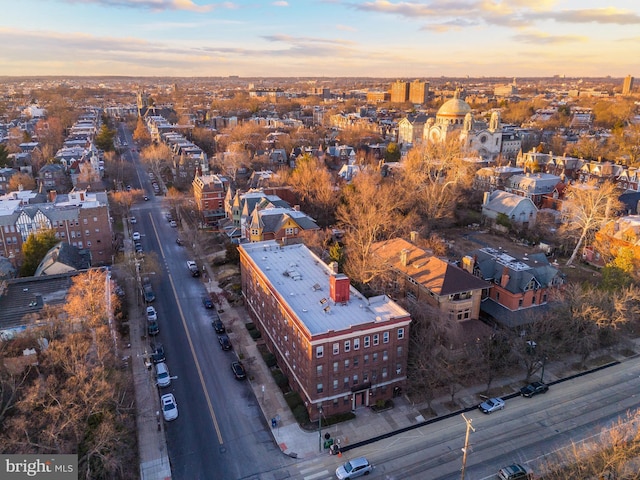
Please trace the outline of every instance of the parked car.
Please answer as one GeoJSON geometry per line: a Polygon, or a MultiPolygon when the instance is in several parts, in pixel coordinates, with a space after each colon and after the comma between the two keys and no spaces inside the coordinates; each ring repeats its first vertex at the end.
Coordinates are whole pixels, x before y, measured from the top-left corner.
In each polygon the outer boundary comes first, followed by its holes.
{"type": "Polygon", "coordinates": [[[143,253],[143,249],[141,243],[138,241],[136,241],[134,245],[135,247],[135,252],[138,253],[143,253]]]}
{"type": "Polygon", "coordinates": [[[147,306],[146,311],[147,315],[147,319],[150,321],[156,321],[157,319],[157,313],[154,307],[152,306],[147,306]]]}
{"type": "Polygon", "coordinates": [[[189,259],[186,263],[188,269],[193,277],[199,277],[200,275],[200,271],[198,267],[196,262],[189,259]]]}
{"type": "Polygon", "coordinates": [[[143,290],[144,298],[146,302],[152,302],[156,299],[155,294],[152,287],[150,283],[145,283],[143,286],[143,290]]]}
{"type": "Polygon", "coordinates": [[[504,400],[500,398],[491,398],[481,403],[478,408],[484,413],[488,414],[494,412],[492,411],[501,410],[504,408],[505,404],[504,400]]]}
{"type": "Polygon", "coordinates": [[[373,471],[373,467],[365,457],[357,457],[343,464],[336,469],[336,477],[341,480],[356,478],[363,475],[367,475],[373,471]]]}
{"type": "Polygon", "coordinates": [[[501,468],[498,472],[498,478],[501,480],[531,480],[533,477],[533,472],[527,467],[523,466],[519,464],[514,464],[501,468]]]}
{"type": "Polygon", "coordinates": [[[224,325],[222,321],[218,318],[212,321],[212,325],[214,328],[215,332],[219,334],[224,333],[225,333],[226,330],[224,325]]]}
{"type": "Polygon", "coordinates": [[[202,302],[204,307],[208,309],[212,309],[214,306],[213,302],[212,301],[209,297],[202,297],[202,302]]]}
{"type": "Polygon", "coordinates": [[[149,199],[148,195],[144,195],[143,199],[145,200],[143,201],[148,201],[149,199]]]}
{"type": "Polygon", "coordinates": [[[183,245],[183,241],[179,238],[177,238],[176,241],[177,244],[181,246],[183,245]]]}
{"type": "Polygon", "coordinates": [[[135,216],[131,216],[130,219],[130,223],[133,224],[137,224],[137,220],[135,216]]]}
{"type": "Polygon", "coordinates": [[[171,379],[167,365],[163,362],[161,362],[156,364],[156,382],[158,387],[166,387],[170,385],[171,379]]]}
{"type": "Polygon", "coordinates": [[[152,346],[154,349],[151,355],[151,359],[154,364],[156,364],[161,362],[165,362],[166,358],[165,351],[163,345],[160,344],[154,347],[152,346]]]}
{"type": "Polygon", "coordinates": [[[520,392],[523,397],[527,397],[529,398],[537,394],[542,393],[546,393],[549,389],[548,385],[541,382],[533,382],[528,385],[520,389],[520,392]]]}
{"type": "Polygon", "coordinates": [[[154,320],[155,321],[149,321],[147,325],[148,335],[153,336],[157,335],[159,332],[159,327],[158,322],[154,320]]]}
{"type": "Polygon", "coordinates": [[[174,220],[172,220],[170,221],[170,225],[172,228],[176,228],[177,226],[177,222],[174,220]]]}
{"type": "Polygon", "coordinates": [[[139,232],[135,231],[134,231],[132,235],[132,238],[135,243],[135,241],[139,241],[141,240],[141,236],[139,232]]]}
{"type": "Polygon", "coordinates": [[[231,364],[231,368],[236,379],[241,380],[246,378],[246,372],[244,367],[242,363],[240,362],[232,362],[231,364]]]}
{"type": "Polygon", "coordinates": [[[222,349],[223,350],[227,351],[232,349],[232,346],[229,338],[227,334],[226,333],[218,336],[218,339],[222,349]]]}
{"type": "Polygon", "coordinates": [[[161,396],[161,400],[163,415],[165,421],[170,421],[175,420],[178,416],[178,410],[176,401],[174,395],[170,393],[161,396]]]}

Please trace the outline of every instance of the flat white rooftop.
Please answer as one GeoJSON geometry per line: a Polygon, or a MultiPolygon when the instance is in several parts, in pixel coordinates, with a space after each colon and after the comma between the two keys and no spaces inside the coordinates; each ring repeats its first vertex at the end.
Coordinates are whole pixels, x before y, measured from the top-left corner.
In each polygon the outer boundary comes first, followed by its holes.
{"type": "Polygon", "coordinates": [[[312,335],[324,334],[331,331],[338,332],[358,325],[380,323],[402,317],[409,317],[409,313],[385,295],[367,299],[354,288],[350,286],[350,298],[348,302],[337,304],[331,300],[329,292],[329,279],[332,273],[332,269],[302,244],[281,246],[275,241],[262,242],[243,244],[239,247],[252,259],[279,294],[312,335]]]}

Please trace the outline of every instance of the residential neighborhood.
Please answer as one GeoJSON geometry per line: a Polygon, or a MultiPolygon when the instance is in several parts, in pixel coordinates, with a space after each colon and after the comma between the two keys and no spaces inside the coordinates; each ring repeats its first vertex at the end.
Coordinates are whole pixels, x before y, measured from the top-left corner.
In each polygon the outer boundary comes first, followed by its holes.
{"type": "MultiPolygon", "coordinates": [[[[113,370],[117,392],[99,391],[118,429],[135,423],[134,407],[140,392],[133,375],[157,370],[153,355],[167,354],[174,378],[153,383],[150,419],[177,470],[187,475],[177,425],[189,418],[197,401],[207,413],[220,401],[222,416],[236,415],[232,395],[265,396],[265,385],[256,383],[257,361],[270,373],[297,427],[318,434],[323,452],[322,427],[345,424],[366,412],[400,411],[399,405],[425,404],[420,417],[438,417],[432,399],[445,398],[452,413],[467,407],[457,395],[462,389],[482,388],[475,401],[496,400],[501,409],[511,390],[498,390],[498,378],[518,378],[516,392],[544,374],[547,363],[573,362],[586,372],[591,361],[620,352],[632,357],[639,302],[640,94],[630,78],[279,78],[32,77],[0,79],[0,342],[0,372],[19,362],[22,368],[1,379],[7,386],[22,374],[23,381],[6,402],[4,451],[18,451],[24,431],[39,437],[41,425],[27,422],[26,403],[39,384],[31,377],[35,363],[14,360],[32,351],[49,376],[57,373],[53,355],[64,341],[81,341],[94,376],[113,370]],[[204,383],[216,379],[227,356],[235,363],[224,367],[226,397],[212,397],[204,383]],[[172,347],[196,366],[181,371],[172,347]],[[185,378],[207,393],[187,394],[185,378]],[[171,394],[170,413],[158,413],[171,394]],[[91,313],[81,313],[82,297],[91,313]]],[[[102,423],[105,446],[135,465],[136,429],[121,437],[102,423]]],[[[99,464],[100,478],[135,478],[98,455],[79,459],[84,470],[99,464]]],[[[83,452],[95,440],[61,428],[66,448],[83,452]]],[[[216,421],[210,430],[208,417],[193,417],[193,424],[222,439],[216,421]]],[[[278,434],[276,413],[264,411],[268,433],[278,434]]]]}

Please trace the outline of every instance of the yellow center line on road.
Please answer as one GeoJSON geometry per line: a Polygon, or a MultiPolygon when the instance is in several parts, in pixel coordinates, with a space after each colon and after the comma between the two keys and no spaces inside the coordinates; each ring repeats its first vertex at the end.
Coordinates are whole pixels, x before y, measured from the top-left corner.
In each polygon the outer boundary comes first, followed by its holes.
{"type": "MultiPolygon", "coordinates": [[[[172,276],[168,272],[168,277],[175,297],[183,327],[187,337],[193,360],[194,360],[200,381],[207,403],[210,414],[218,439],[220,445],[224,444],[218,422],[212,404],[211,400],[206,387],[202,371],[198,359],[196,355],[192,339],[187,326],[185,317],[182,310],[172,276]]],[[[166,266],[166,257],[160,241],[154,220],[150,212],[149,214],[152,225],[161,250],[161,254],[166,266]]]]}

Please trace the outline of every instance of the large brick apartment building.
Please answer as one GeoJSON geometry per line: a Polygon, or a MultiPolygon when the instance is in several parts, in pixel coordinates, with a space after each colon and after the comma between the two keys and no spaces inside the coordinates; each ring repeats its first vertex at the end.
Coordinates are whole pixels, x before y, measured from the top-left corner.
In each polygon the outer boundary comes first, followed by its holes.
{"type": "Polygon", "coordinates": [[[11,259],[17,258],[21,251],[22,245],[30,234],[45,230],[52,229],[58,239],[91,253],[91,264],[95,266],[110,264],[112,260],[112,234],[107,196],[104,192],[91,192],[74,190],[68,194],[58,195],[52,194],[49,203],[28,203],[28,192],[11,192],[0,199],[0,254],[11,259]]]}
{"type": "Polygon", "coordinates": [[[274,241],[240,244],[242,289],[250,316],[260,330],[269,349],[276,356],[279,366],[287,377],[292,388],[297,391],[305,402],[310,418],[317,420],[321,410],[324,417],[350,411],[389,399],[405,385],[406,379],[410,318],[410,314],[385,295],[367,299],[350,285],[349,278],[327,265],[303,244],[281,245],[274,241]]]}

